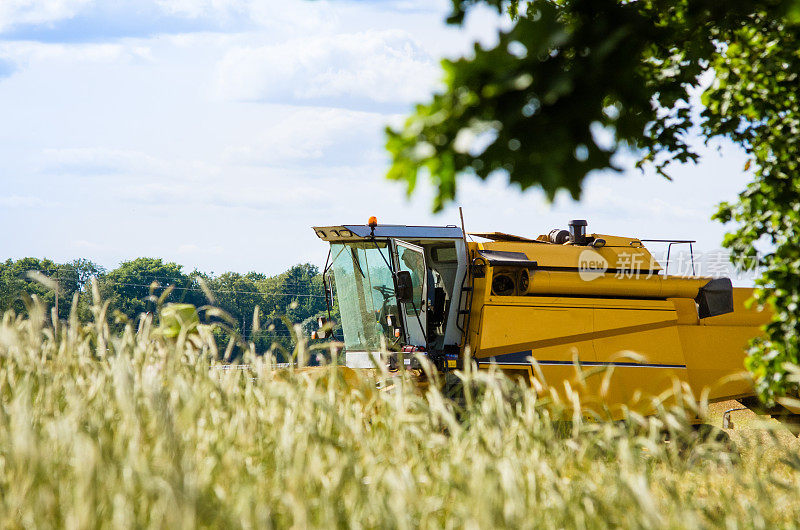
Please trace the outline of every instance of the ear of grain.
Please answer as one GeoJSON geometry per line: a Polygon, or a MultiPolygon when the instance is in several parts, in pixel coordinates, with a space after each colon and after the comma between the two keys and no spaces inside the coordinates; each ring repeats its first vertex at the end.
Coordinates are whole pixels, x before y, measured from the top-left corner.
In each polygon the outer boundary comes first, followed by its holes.
{"type": "MultiPolygon", "coordinates": [[[[307,371],[277,369],[273,360],[245,350],[246,365],[225,368],[219,363],[213,337],[203,325],[180,331],[176,339],[155,330],[149,316],[115,336],[105,323],[106,305],[97,297],[93,323],[80,323],[72,317],[55,334],[41,305],[26,319],[7,313],[0,324],[0,527],[275,527],[488,528],[792,526],[800,519],[800,470],[797,441],[781,431],[746,431],[735,439],[736,452],[717,442],[697,440],[683,409],[661,409],[655,418],[631,416],[623,423],[592,422],[537,399],[534,391],[493,372],[465,371],[446,378],[461,385],[453,399],[432,386],[421,393],[407,382],[376,392],[376,381],[337,367],[312,378],[307,371]]],[[[692,414],[705,408],[686,395],[682,401],[692,414]]]]}

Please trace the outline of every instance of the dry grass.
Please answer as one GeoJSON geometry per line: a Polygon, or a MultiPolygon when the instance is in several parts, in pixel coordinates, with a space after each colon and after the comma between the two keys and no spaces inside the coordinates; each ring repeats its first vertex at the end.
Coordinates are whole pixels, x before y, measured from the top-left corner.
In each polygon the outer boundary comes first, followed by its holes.
{"type": "Polygon", "coordinates": [[[25,320],[6,313],[0,325],[0,524],[4,527],[299,527],[437,528],[792,527],[800,520],[800,461],[795,440],[771,437],[741,437],[734,452],[718,442],[698,442],[680,410],[666,410],[653,419],[632,418],[626,423],[578,423],[567,429],[529,390],[494,374],[461,374],[471,392],[459,406],[432,388],[421,394],[411,392],[401,380],[388,391],[374,392],[376,380],[363,380],[348,388],[335,368],[316,378],[291,370],[278,371],[263,357],[249,356],[247,369],[215,370],[215,346],[203,327],[184,328],[174,339],[161,334],[147,321],[117,337],[110,334],[100,305],[93,324],[80,324],[73,318],[55,330],[47,325],[42,311],[25,320]],[[670,443],[662,441],[665,430],[671,433],[670,443]]]}

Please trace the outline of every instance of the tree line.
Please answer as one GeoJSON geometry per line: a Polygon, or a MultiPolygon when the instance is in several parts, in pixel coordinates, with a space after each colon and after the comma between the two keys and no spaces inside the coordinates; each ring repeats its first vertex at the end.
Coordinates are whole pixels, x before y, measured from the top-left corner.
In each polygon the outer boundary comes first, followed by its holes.
{"type": "Polygon", "coordinates": [[[120,331],[128,321],[135,324],[140,315],[150,313],[157,319],[157,307],[159,303],[189,303],[199,308],[213,306],[223,310],[230,318],[217,319],[220,325],[214,331],[222,348],[233,337],[254,343],[258,352],[272,351],[280,356],[282,350],[292,351],[294,344],[294,325],[299,324],[307,336],[316,328],[317,317],[328,315],[321,274],[317,266],[308,263],[296,265],[273,277],[255,271],[244,274],[234,272],[212,275],[196,270],[184,273],[183,266],[157,258],[139,258],[121,263],[117,268],[109,270],[87,259],[79,259],[64,263],[28,257],[0,262],[0,312],[12,311],[17,314],[25,314],[34,296],[50,307],[59,319],[66,319],[74,308],[80,320],[90,321],[93,298],[91,281],[95,280],[101,299],[109,302],[109,316],[120,331]],[[53,282],[41,282],[39,274],[49,278],[53,282]]]}

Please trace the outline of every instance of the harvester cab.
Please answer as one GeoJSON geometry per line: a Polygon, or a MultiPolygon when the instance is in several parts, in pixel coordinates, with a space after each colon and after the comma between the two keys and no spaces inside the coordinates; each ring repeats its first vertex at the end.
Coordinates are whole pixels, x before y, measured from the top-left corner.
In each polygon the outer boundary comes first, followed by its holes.
{"type": "Polygon", "coordinates": [[[405,351],[404,363],[412,363],[413,353],[427,355],[434,364],[443,369],[457,359],[463,334],[463,315],[468,309],[461,306],[467,268],[467,253],[462,230],[455,226],[436,227],[424,226],[380,225],[372,217],[367,225],[352,225],[313,227],[317,236],[330,244],[330,254],[323,274],[330,305],[337,302],[343,331],[346,366],[353,368],[374,368],[377,363],[394,361],[381,358],[381,352],[405,351]]]}

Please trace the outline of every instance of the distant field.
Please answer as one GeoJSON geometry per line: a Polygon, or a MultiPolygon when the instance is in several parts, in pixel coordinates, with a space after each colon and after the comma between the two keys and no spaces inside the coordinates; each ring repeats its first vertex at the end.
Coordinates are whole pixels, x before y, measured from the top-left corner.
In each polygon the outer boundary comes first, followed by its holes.
{"type": "MultiPolygon", "coordinates": [[[[793,527],[800,521],[800,459],[797,440],[779,427],[773,432],[751,429],[742,412],[735,413],[734,448],[722,443],[698,441],[679,410],[647,420],[633,418],[628,424],[587,423],[567,428],[537,401],[533,391],[487,374],[468,376],[470,393],[460,407],[433,390],[420,396],[397,383],[391,391],[375,392],[375,381],[344,380],[341,372],[329,371],[317,379],[289,370],[274,371],[263,358],[248,357],[249,369],[212,370],[215,343],[204,328],[186,329],[176,336],[147,324],[120,337],[111,335],[96,306],[97,323],[84,325],[73,322],[53,330],[35,310],[30,319],[3,318],[0,334],[0,527],[309,527],[428,528],[793,527]]],[[[718,426],[727,404],[715,404],[710,420],[718,426]]]]}

